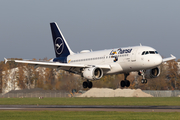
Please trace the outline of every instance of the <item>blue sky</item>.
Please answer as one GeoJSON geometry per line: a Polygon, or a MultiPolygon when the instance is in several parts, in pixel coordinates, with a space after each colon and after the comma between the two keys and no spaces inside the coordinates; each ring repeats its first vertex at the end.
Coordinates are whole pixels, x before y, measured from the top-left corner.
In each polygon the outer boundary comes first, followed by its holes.
{"type": "Polygon", "coordinates": [[[0,61],[3,61],[3,57],[10,58],[17,58],[30,59],[34,58],[38,59],[42,59],[46,57],[50,59],[55,57],[55,56],[49,22],[57,22],[61,30],[69,45],[74,52],[80,52],[81,50],[92,49],[93,51],[97,50],[132,46],[136,46],[140,44],[153,47],[164,57],[169,57],[171,53],[180,59],[179,49],[180,41],[180,13],[179,15],[180,7],[180,0],[135,0],[93,0],[89,1],[85,0],[53,0],[49,1],[45,0],[44,1],[36,0],[0,0],[0,7],[0,61]]]}

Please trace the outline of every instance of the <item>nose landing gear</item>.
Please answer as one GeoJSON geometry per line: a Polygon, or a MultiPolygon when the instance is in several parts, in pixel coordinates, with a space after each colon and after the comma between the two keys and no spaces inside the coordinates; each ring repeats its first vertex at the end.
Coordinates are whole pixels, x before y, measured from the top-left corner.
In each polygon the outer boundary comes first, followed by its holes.
{"type": "Polygon", "coordinates": [[[144,70],[140,70],[138,74],[144,78],[141,80],[142,85],[143,84],[146,84],[147,83],[147,79],[145,79],[145,71],[144,70]]]}

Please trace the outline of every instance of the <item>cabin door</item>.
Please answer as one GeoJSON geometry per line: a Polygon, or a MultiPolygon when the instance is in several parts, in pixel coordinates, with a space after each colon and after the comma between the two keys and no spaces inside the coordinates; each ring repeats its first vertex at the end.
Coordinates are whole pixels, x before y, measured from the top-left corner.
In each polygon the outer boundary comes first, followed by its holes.
{"type": "Polygon", "coordinates": [[[131,62],[135,62],[136,60],[136,54],[138,49],[136,48],[135,47],[132,51],[131,58],[131,62]]]}

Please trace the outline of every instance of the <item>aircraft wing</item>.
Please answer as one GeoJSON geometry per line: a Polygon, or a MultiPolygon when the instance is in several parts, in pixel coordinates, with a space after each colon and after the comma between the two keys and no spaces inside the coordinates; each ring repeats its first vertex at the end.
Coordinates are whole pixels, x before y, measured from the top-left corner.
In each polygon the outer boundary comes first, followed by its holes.
{"type": "MultiPolygon", "coordinates": [[[[60,68],[67,70],[71,68],[87,68],[95,66],[100,68],[103,69],[111,69],[109,65],[92,65],[78,64],[71,64],[56,62],[51,62],[37,61],[22,60],[13,60],[14,62],[19,63],[23,63],[27,64],[32,65],[36,68],[39,67],[43,67],[54,68],[58,68],[62,69],[60,68]]],[[[3,59],[5,59],[5,63],[8,61],[10,61],[5,58],[3,59]]]]}
{"type": "Polygon", "coordinates": [[[170,61],[171,60],[175,60],[177,58],[171,54],[171,57],[165,58],[164,57],[163,62],[170,61]]]}
{"type": "Polygon", "coordinates": [[[26,63],[30,65],[34,65],[40,67],[52,67],[50,68],[55,67],[85,67],[85,65],[75,64],[68,64],[56,62],[50,62],[38,61],[34,61],[20,60],[13,60],[17,63],[26,63]]]}

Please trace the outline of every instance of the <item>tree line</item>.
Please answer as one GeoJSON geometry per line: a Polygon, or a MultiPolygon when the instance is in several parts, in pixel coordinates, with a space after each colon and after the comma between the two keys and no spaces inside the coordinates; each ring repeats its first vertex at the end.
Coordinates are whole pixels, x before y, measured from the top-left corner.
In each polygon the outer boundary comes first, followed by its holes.
{"type": "MultiPolygon", "coordinates": [[[[24,64],[18,64],[12,61],[10,61],[5,64],[4,65],[4,61],[0,61],[0,92],[4,92],[3,90],[7,89],[9,87],[13,90],[18,87],[18,88],[23,89],[27,89],[40,88],[48,90],[65,90],[71,92],[72,88],[78,90],[83,89],[82,84],[84,80],[81,76],[70,73],[62,70],[58,70],[50,68],[46,68],[42,67],[34,68],[35,67],[30,65],[24,64]]],[[[180,88],[180,76],[179,72],[178,63],[180,60],[176,61],[173,60],[166,63],[160,65],[161,73],[159,77],[151,79],[148,79],[148,83],[146,84],[142,84],[141,81],[142,77],[137,75],[137,73],[131,73],[127,78],[131,83],[130,87],[128,88],[134,89],[141,88],[139,89],[146,90],[179,90],[180,88]]],[[[106,87],[109,88],[115,89],[120,87],[120,81],[124,79],[124,75],[122,74],[119,74],[115,75],[109,75],[103,76],[100,80],[94,81],[93,82],[93,87],[102,88],[106,87]]],[[[48,61],[48,59],[44,57],[43,61],[48,61]]],[[[32,59],[35,60],[37,59],[32,59]]]]}

